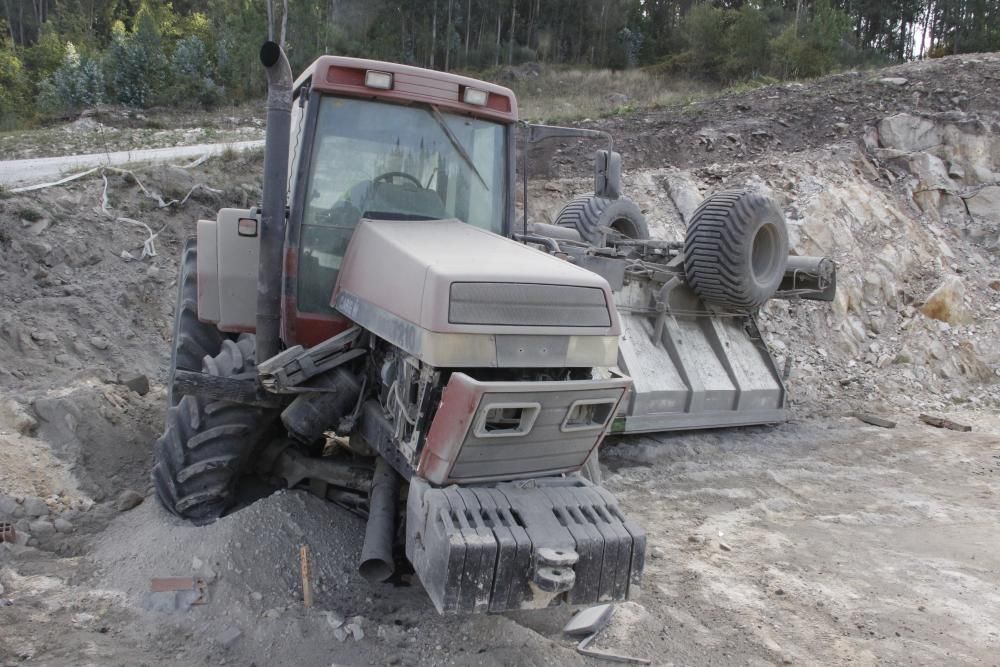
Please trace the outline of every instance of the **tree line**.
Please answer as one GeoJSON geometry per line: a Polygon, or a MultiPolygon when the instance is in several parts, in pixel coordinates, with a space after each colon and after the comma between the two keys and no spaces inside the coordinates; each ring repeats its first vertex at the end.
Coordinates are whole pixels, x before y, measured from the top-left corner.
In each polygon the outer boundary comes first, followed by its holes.
{"type": "Polygon", "coordinates": [[[283,43],[297,72],[321,52],[397,61],[435,69],[486,72],[531,61],[562,65],[608,68],[649,67],[655,74],[697,77],[725,83],[761,77],[810,77],[838,68],[958,53],[1000,49],[1000,0],[555,0],[175,0],[171,3],[148,0],[0,0],[0,129],[31,123],[47,115],[67,115],[102,101],[136,107],[184,105],[206,107],[260,96],[264,84],[255,55],[261,41],[269,37],[283,43]]]}

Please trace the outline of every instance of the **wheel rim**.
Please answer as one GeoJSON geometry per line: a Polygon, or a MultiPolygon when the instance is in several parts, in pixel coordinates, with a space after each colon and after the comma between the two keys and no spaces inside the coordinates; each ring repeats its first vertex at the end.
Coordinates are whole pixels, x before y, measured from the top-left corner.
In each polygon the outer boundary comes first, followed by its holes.
{"type": "Polygon", "coordinates": [[[610,226],[613,229],[617,231],[626,237],[632,239],[637,239],[638,234],[634,224],[629,219],[621,218],[614,221],[610,226]]]}
{"type": "Polygon", "coordinates": [[[774,270],[779,259],[776,254],[777,240],[777,233],[772,225],[766,224],[759,229],[754,237],[751,251],[750,266],[753,279],[759,285],[766,285],[772,281],[774,270]]]}

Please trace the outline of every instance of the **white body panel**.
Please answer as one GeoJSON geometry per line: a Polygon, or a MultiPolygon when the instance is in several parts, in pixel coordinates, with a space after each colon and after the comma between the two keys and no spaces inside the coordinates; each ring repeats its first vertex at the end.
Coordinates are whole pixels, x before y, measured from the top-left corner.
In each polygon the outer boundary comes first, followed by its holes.
{"type": "Polygon", "coordinates": [[[220,330],[231,332],[253,332],[256,325],[257,282],[259,247],[259,215],[247,209],[224,208],[220,210],[216,222],[204,220],[198,222],[198,277],[199,319],[216,324],[220,330]],[[241,235],[239,224],[240,219],[253,219],[257,222],[254,235],[241,235]]]}
{"type": "Polygon", "coordinates": [[[220,316],[218,266],[217,222],[212,220],[199,220],[197,224],[197,273],[198,317],[202,322],[218,323],[220,316]]]}
{"type": "Polygon", "coordinates": [[[336,292],[346,291],[428,331],[442,333],[515,333],[545,335],[585,335],[618,336],[620,328],[610,287],[604,278],[546,253],[457,220],[425,221],[362,220],[356,228],[342,265],[336,292]],[[599,289],[603,292],[608,310],[608,325],[595,327],[454,324],[449,322],[449,297],[451,284],[461,282],[559,285],[599,289]]]}
{"type": "Polygon", "coordinates": [[[456,220],[410,221],[362,220],[355,230],[341,267],[334,299],[337,309],[360,325],[429,364],[440,367],[580,367],[613,366],[617,360],[620,325],[610,288],[605,278],[543,252],[456,220]],[[456,323],[452,307],[452,285],[466,283],[513,288],[512,293],[518,296],[518,287],[562,290],[581,290],[587,294],[584,305],[499,300],[477,304],[479,314],[486,319],[496,316],[520,323],[516,309],[524,309],[544,324],[456,323]],[[577,317],[602,324],[581,326],[577,317]]]}

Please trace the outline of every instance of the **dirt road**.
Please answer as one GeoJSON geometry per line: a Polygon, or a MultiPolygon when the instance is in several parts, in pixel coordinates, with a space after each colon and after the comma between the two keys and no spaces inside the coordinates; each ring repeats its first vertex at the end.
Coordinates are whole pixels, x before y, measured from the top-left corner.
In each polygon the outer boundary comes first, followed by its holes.
{"type": "MultiPolygon", "coordinates": [[[[626,438],[607,446],[608,485],[649,531],[649,559],[641,598],[618,608],[615,622],[597,642],[601,648],[651,658],[654,664],[995,664],[1000,639],[1000,419],[956,415],[975,424],[973,433],[942,432],[899,414],[900,428],[881,430],[848,418],[805,421],[774,428],[740,429],[652,438],[626,438]]],[[[317,664],[600,664],[578,656],[558,631],[569,615],[567,609],[451,619],[437,617],[416,581],[369,587],[348,566],[356,560],[362,522],[351,515],[299,492],[278,495],[203,529],[168,520],[151,498],[68,557],[34,554],[3,557],[1,580],[11,604],[0,608],[0,665],[31,657],[32,664],[317,664]],[[150,576],[191,574],[193,565],[211,568],[210,602],[185,612],[143,611],[150,576]],[[301,541],[313,548],[321,581],[315,609],[305,610],[298,601],[296,552],[301,541]],[[365,638],[337,641],[331,623],[356,616],[365,638]],[[262,532],[270,536],[266,544],[252,542],[262,532]]]]}
{"type": "Polygon", "coordinates": [[[157,163],[181,159],[195,158],[205,155],[218,155],[228,150],[242,151],[263,146],[263,140],[254,140],[220,144],[203,144],[165,148],[148,149],[17,160],[0,161],[0,185],[11,188],[54,180],[74,172],[102,166],[120,166],[125,164],[142,162],[157,163]]]}

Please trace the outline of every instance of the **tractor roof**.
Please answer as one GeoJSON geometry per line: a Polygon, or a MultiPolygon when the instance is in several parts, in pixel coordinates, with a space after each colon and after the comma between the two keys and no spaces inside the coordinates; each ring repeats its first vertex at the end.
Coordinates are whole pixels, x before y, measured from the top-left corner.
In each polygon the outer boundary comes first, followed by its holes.
{"type": "Polygon", "coordinates": [[[395,102],[421,102],[435,105],[451,111],[508,123],[518,121],[517,103],[514,93],[506,87],[454,74],[382,61],[328,55],[319,57],[299,76],[294,85],[296,95],[304,84],[320,92],[379,99],[395,102]],[[366,85],[366,75],[370,71],[392,74],[390,88],[382,89],[366,85]],[[487,92],[486,103],[481,106],[464,102],[466,88],[487,92]]]}

